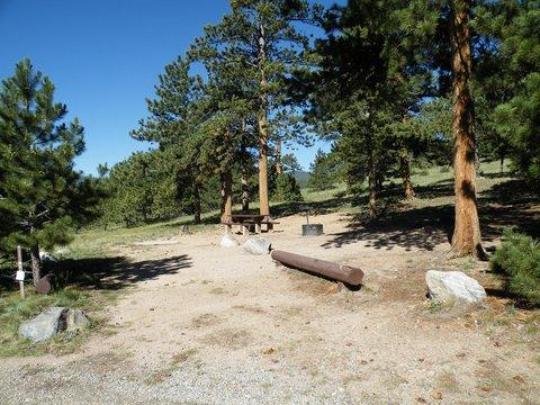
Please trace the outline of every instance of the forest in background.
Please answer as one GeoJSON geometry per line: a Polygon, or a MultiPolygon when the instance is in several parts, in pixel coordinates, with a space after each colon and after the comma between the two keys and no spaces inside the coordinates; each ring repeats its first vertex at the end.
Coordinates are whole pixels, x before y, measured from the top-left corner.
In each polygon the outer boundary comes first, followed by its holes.
{"type": "Polygon", "coordinates": [[[367,195],[366,218],[376,220],[383,210],[385,186],[400,179],[403,199],[415,198],[412,169],[438,165],[455,166],[456,216],[452,243],[455,254],[483,255],[476,205],[476,167],[481,160],[499,160],[501,169],[509,159],[512,173],[526,181],[532,191],[540,188],[540,1],[373,1],[351,0],[347,5],[328,8],[304,0],[232,0],[230,12],[214,25],[207,25],[188,51],[163,68],[155,87],[155,95],[147,100],[148,116],[139,121],[129,136],[154,145],[153,151],[136,153],[111,168],[101,164],[95,177],[75,171],[73,159],[84,152],[84,127],[80,121],[65,122],[67,106],[54,100],[54,83],[25,59],[15,66],[14,76],[4,79],[0,90],[0,251],[9,260],[17,244],[29,249],[36,280],[41,272],[40,250],[68,243],[74,231],[83,226],[133,226],[189,214],[196,225],[205,211],[219,209],[226,218],[236,205],[246,213],[254,201],[261,215],[271,215],[270,200],[300,202],[302,198],[294,173],[301,170],[294,154],[281,154],[285,145],[310,145],[315,137],[333,142],[329,154],[317,153],[307,187],[324,190],[343,182],[352,196],[367,195]]]}

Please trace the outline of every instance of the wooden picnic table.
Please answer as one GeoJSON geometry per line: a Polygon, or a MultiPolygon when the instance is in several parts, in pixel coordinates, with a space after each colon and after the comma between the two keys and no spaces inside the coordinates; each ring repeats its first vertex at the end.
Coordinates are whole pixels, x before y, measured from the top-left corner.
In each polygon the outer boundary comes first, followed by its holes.
{"type": "Polygon", "coordinates": [[[265,224],[269,226],[280,223],[271,218],[269,215],[251,214],[234,214],[226,218],[222,218],[221,224],[226,225],[228,231],[234,225],[240,225],[242,228],[242,233],[246,236],[249,232],[249,226],[255,225],[255,233],[261,233],[261,225],[265,224]]]}

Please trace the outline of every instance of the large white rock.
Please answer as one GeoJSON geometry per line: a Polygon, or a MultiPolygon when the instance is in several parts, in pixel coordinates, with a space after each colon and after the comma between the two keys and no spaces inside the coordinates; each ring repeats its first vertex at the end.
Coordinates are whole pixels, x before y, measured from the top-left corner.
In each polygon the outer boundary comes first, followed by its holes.
{"type": "Polygon", "coordinates": [[[270,253],[271,247],[271,243],[265,239],[257,238],[250,238],[242,246],[244,251],[251,254],[256,255],[262,255],[270,253]]]}
{"type": "Polygon", "coordinates": [[[228,248],[235,247],[239,246],[239,244],[231,235],[227,234],[225,234],[222,238],[220,242],[220,246],[228,248]]]}
{"type": "Polygon", "coordinates": [[[486,293],[483,287],[474,279],[459,271],[450,271],[446,272],[430,270],[426,274],[426,282],[431,299],[442,304],[474,304],[479,303],[487,297],[486,293]]]}

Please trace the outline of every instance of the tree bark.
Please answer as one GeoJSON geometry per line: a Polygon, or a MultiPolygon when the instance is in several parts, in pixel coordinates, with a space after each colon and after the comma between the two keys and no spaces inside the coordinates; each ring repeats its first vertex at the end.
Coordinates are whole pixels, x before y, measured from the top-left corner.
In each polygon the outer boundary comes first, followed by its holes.
{"type": "Polygon", "coordinates": [[[281,149],[282,145],[280,139],[278,139],[276,143],[275,152],[276,152],[275,161],[276,172],[277,176],[279,176],[283,174],[283,167],[281,159],[281,149]]]}
{"type": "MultiPolygon", "coordinates": [[[[249,210],[249,204],[250,200],[249,189],[249,170],[248,172],[249,157],[246,146],[245,135],[243,134],[241,146],[241,160],[242,158],[241,167],[241,179],[242,201],[242,211],[245,215],[249,210]]],[[[243,131],[245,127],[245,123],[243,123],[243,131]]]]}
{"type": "Polygon", "coordinates": [[[39,245],[36,243],[31,247],[30,252],[31,263],[33,278],[33,283],[35,287],[41,278],[42,266],[42,262],[41,262],[39,245]]]}
{"type": "Polygon", "coordinates": [[[260,215],[270,216],[268,188],[268,142],[269,138],[268,117],[268,97],[266,93],[268,86],[265,73],[266,53],[266,40],[264,27],[261,23],[260,27],[259,46],[259,68],[260,72],[259,107],[258,119],[259,133],[259,187],[260,215]]]}
{"type": "Polygon", "coordinates": [[[404,195],[405,199],[413,199],[415,196],[415,192],[412,184],[411,177],[411,171],[409,153],[404,147],[400,152],[400,169],[404,191],[404,195]]]}
{"type": "Polygon", "coordinates": [[[246,214],[249,210],[249,187],[247,170],[246,168],[242,168],[241,180],[242,194],[242,212],[246,214]]]}
{"type": "Polygon", "coordinates": [[[452,253],[457,256],[473,255],[484,259],[485,253],[481,244],[480,226],[477,208],[476,187],[476,141],[473,129],[474,116],[472,96],[470,90],[470,79],[472,65],[469,24],[470,0],[454,0],[452,4],[453,10],[452,23],[453,57],[452,65],[453,73],[453,107],[452,128],[454,140],[455,203],[455,220],[452,241],[452,253]]]}
{"type": "Polygon", "coordinates": [[[232,214],[232,174],[230,170],[228,170],[222,174],[222,221],[230,221],[232,214]]]}

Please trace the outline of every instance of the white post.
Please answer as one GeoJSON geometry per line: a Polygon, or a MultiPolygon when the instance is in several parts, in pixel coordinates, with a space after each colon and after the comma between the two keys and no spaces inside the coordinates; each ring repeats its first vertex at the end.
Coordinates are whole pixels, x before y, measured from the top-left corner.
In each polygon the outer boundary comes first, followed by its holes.
{"type": "Polygon", "coordinates": [[[19,281],[19,285],[21,298],[25,299],[24,278],[24,270],[23,266],[22,249],[20,245],[18,245],[17,248],[17,257],[18,271],[17,280],[19,281]]]}

